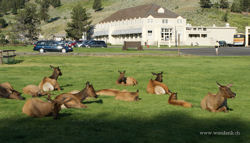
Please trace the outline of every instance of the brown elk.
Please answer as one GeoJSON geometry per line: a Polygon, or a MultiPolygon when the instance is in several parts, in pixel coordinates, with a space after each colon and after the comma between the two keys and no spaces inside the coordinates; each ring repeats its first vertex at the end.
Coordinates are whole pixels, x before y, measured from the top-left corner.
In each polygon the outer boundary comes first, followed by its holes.
{"type": "Polygon", "coordinates": [[[135,92],[128,92],[127,90],[123,90],[121,91],[117,89],[103,89],[96,92],[99,95],[114,96],[115,96],[116,101],[117,100],[130,101],[138,101],[139,99],[139,90],[138,90],[135,92]]]}
{"type": "Polygon", "coordinates": [[[58,115],[61,109],[61,105],[70,101],[72,99],[68,99],[56,100],[58,99],[52,100],[49,95],[48,98],[47,98],[49,102],[46,102],[38,98],[32,98],[28,100],[27,100],[22,109],[22,112],[27,115],[33,117],[41,117],[50,116],[52,115],[56,120],[58,117],[58,115]]]}
{"type": "Polygon", "coordinates": [[[217,85],[219,86],[219,92],[218,90],[217,94],[208,93],[208,95],[204,97],[204,98],[201,102],[201,108],[205,110],[207,110],[211,112],[228,112],[228,110],[232,110],[227,105],[227,99],[230,98],[234,98],[236,95],[236,93],[232,92],[230,88],[233,85],[231,84],[226,85],[228,86],[224,86],[220,84],[217,81],[217,85]]]}
{"type": "Polygon", "coordinates": [[[152,72],[152,74],[156,76],[156,77],[155,81],[162,82],[163,82],[163,74],[162,76],[163,72],[157,73],[152,72]]]}
{"type": "Polygon", "coordinates": [[[170,104],[184,107],[189,108],[193,107],[192,106],[192,104],[188,102],[181,100],[177,100],[177,93],[171,93],[170,98],[169,96],[168,103],[170,104]]]}
{"type": "Polygon", "coordinates": [[[86,82],[86,85],[84,89],[79,92],[74,93],[76,94],[69,93],[65,93],[57,96],[56,99],[60,100],[64,98],[71,98],[71,101],[64,104],[65,107],[68,108],[86,108],[87,106],[83,104],[82,105],[82,101],[88,97],[92,97],[96,98],[99,96],[97,96],[95,91],[93,87],[93,85],[92,85],[88,82],[86,82]]]}
{"type": "Polygon", "coordinates": [[[16,99],[19,100],[25,100],[25,98],[21,96],[21,93],[13,89],[13,87],[7,82],[5,83],[0,84],[0,98],[16,99]]]}
{"type": "Polygon", "coordinates": [[[48,94],[48,92],[45,92],[38,87],[39,86],[33,85],[27,85],[27,86],[23,88],[23,93],[29,95],[33,96],[31,97],[36,97],[43,96],[48,94]]]}
{"type": "Polygon", "coordinates": [[[120,74],[117,80],[116,79],[116,84],[119,84],[128,86],[133,85],[134,86],[138,84],[138,82],[136,81],[137,80],[132,77],[125,77],[125,71],[126,73],[125,69],[123,72],[119,71],[118,71],[120,74]]]}
{"type": "Polygon", "coordinates": [[[164,84],[158,81],[154,80],[150,79],[152,80],[149,80],[149,82],[147,86],[147,92],[151,94],[155,94],[159,95],[164,94],[168,94],[170,95],[171,93],[168,87],[164,84]]]}
{"type": "Polygon", "coordinates": [[[39,87],[41,89],[46,92],[49,91],[57,90],[60,91],[61,89],[59,83],[58,84],[57,80],[59,76],[63,76],[62,75],[61,71],[59,67],[55,67],[50,65],[50,66],[53,70],[53,72],[51,76],[49,77],[44,77],[42,81],[40,82],[39,87]]]}

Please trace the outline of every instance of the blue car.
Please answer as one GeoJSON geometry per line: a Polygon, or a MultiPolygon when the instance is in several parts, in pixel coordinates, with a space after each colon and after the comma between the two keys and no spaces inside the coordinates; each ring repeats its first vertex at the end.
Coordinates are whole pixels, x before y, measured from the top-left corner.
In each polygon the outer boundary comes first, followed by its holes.
{"type": "Polygon", "coordinates": [[[89,40],[91,41],[85,41],[82,45],[81,47],[88,47],[88,48],[92,47],[99,48],[97,47],[107,48],[107,44],[103,41],[89,40]]]}
{"type": "Polygon", "coordinates": [[[68,52],[72,52],[74,50],[70,47],[66,46],[65,45],[63,42],[50,40],[48,41],[39,41],[35,43],[34,48],[33,50],[35,51],[39,51],[40,53],[49,52],[60,52],[64,53],[68,52]]]}

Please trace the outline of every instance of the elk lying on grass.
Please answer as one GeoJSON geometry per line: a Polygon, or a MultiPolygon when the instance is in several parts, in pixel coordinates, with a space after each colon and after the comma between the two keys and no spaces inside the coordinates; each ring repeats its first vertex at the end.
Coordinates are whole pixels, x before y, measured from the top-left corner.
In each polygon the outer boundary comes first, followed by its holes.
{"type": "Polygon", "coordinates": [[[219,87],[219,92],[218,90],[217,94],[208,93],[208,95],[204,97],[204,98],[201,102],[201,108],[205,110],[207,110],[211,112],[228,112],[228,110],[232,110],[227,105],[227,98],[234,98],[236,95],[236,93],[232,92],[230,88],[233,85],[231,84],[224,86],[222,85],[217,82],[217,84],[219,87]]]}
{"type": "Polygon", "coordinates": [[[61,71],[59,67],[54,67],[50,65],[50,66],[53,70],[53,72],[51,76],[49,77],[44,77],[42,81],[41,82],[40,81],[39,88],[46,92],[49,91],[57,90],[59,91],[61,90],[60,86],[57,81],[58,77],[61,76],[62,76],[62,75],[61,71]]]}
{"type": "Polygon", "coordinates": [[[48,92],[45,92],[38,87],[39,86],[33,85],[27,85],[27,86],[23,88],[23,93],[29,95],[31,95],[33,97],[38,97],[43,96],[48,94],[48,92]]]}
{"type": "Polygon", "coordinates": [[[168,103],[173,105],[182,106],[187,108],[191,108],[192,106],[192,104],[188,102],[181,100],[177,100],[177,93],[171,93],[171,94],[168,100],[168,103]]]}
{"type": "Polygon", "coordinates": [[[68,102],[63,105],[67,108],[86,108],[87,106],[83,104],[82,105],[82,101],[88,97],[92,97],[97,98],[96,92],[95,91],[93,87],[93,85],[92,85],[88,82],[86,82],[86,85],[84,89],[79,92],[74,93],[76,94],[69,93],[65,93],[57,96],[56,99],[58,100],[62,100],[60,99],[67,98],[65,99],[71,98],[71,101],[68,102]]]}
{"type": "Polygon", "coordinates": [[[68,99],[56,100],[58,99],[52,100],[49,95],[48,98],[49,102],[46,102],[38,98],[32,98],[28,100],[27,100],[22,109],[22,112],[27,115],[33,117],[40,117],[51,116],[51,115],[55,118],[53,119],[57,119],[59,113],[61,109],[61,105],[70,101],[72,99],[68,99]]]}
{"type": "Polygon", "coordinates": [[[171,93],[167,86],[164,84],[158,81],[154,80],[150,79],[152,80],[149,80],[149,82],[147,86],[147,92],[151,94],[155,94],[159,95],[164,94],[168,94],[170,95],[171,93]]]}
{"type": "Polygon", "coordinates": [[[155,81],[162,82],[163,82],[163,74],[162,76],[163,72],[157,73],[152,72],[152,74],[156,76],[156,77],[155,81]]]}
{"type": "Polygon", "coordinates": [[[127,71],[120,72],[122,71],[118,71],[120,74],[116,82],[116,84],[119,84],[128,86],[133,85],[134,86],[138,84],[138,82],[136,81],[137,80],[132,77],[125,77],[125,72],[127,71]]]}
{"type": "Polygon", "coordinates": [[[21,96],[21,93],[13,89],[13,87],[7,82],[5,83],[0,84],[0,98],[16,99],[19,100],[25,100],[25,98],[21,96]]]}
{"type": "Polygon", "coordinates": [[[139,90],[138,90],[135,92],[128,92],[127,90],[123,90],[121,91],[117,89],[103,89],[96,92],[99,95],[114,96],[115,96],[116,101],[117,100],[130,101],[138,101],[139,99],[139,90]]]}

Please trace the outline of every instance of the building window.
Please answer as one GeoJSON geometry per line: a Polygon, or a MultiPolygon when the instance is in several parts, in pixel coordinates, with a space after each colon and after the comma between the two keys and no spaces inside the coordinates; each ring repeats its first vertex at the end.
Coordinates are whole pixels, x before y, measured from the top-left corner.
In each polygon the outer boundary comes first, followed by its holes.
{"type": "Polygon", "coordinates": [[[201,34],[202,39],[203,38],[206,38],[207,36],[207,34],[201,34]]]}
{"type": "Polygon", "coordinates": [[[199,38],[200,36],[200,34],[189,34],[189,37],[192,38],[199,38]]]}
{"type": "Polygon", "coordinates": [[[193,28],[193,29],[195,32],[197,28],[193,28]]]}
{"type": "Polygon", "coordinates": [[[152,36],[152,30],[148,30],[148,36],[152,36]]]}
{"type": "Polygon", "coordinates": [[[198,28],[198,31],[202,31],[202,28],[198,28]]]}
{"type": "Polygon", "coordinates": [[[161,31],[161,40],[164,41],[172,40],[172,34],[173,36],[172,31],[173,31],[172,28],[162,28],[161,31]]]}
{"type": "Polygon", "coordinates": [[[207,28],[203,28],[203,31],[207,31],[207,28]]]}
{"type": "Polygon", "coordinates": [[[162,19],[162,23],[165,24],[169,23],[168,22],[168,19],[162,19]]]}
{"type": "Polygon", "coordinates": [[[148,19],[148,23],[153,23],[153,19],[148,19]]]}
{"type": "Polygon", "coordinates": [[[182,23],[182,19],[177,19],[177,23],[182,23]]]}

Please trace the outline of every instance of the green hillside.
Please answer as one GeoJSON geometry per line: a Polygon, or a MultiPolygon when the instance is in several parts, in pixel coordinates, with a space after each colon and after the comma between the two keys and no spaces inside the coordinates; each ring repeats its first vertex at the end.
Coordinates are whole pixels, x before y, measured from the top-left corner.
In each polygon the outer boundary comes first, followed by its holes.
{"type": "MultiPolygon", "coordinates": [[[[218,26],[224,26],[225,22],[222,21],[222,17],[225,13],[225,11],[216,9],[208,9],[202,10],[199,6],[199,0],[153,0],[155,1],[149,0],[101,0],[104,8],[101,12],[95,12],[92,9],[92,5],[94,0],[61,0],[62,6],[55,8],[51,7],[49,13],[51,18],[55,18],[56,20],[50,23],[41,23],[42,35],[48,38],[52,34],[61,34],[65,33],[64,28],[65,30],[67,24],[70,20],[70,15],[72,8],[76,5],[81,5],[86,8],[88,12],[92,17],[93,24],[97,23],[111,14],[121,9],[135,6],[145,4],[152,3],[152,2],[167,8],[179,14],[187,19],[188,23],[195,25],[200,25],[207,26],[215,24],[218,26]]],[[[249,15],[230,13],[229,16],[229,22],[231,26],[238,27],[238,31],[243,32],[245,26],[250,25],[250,19],[249,15]]],[[[8,21],[13,21],[13,15],[8,15],[4,17],[8,21]]]]}

